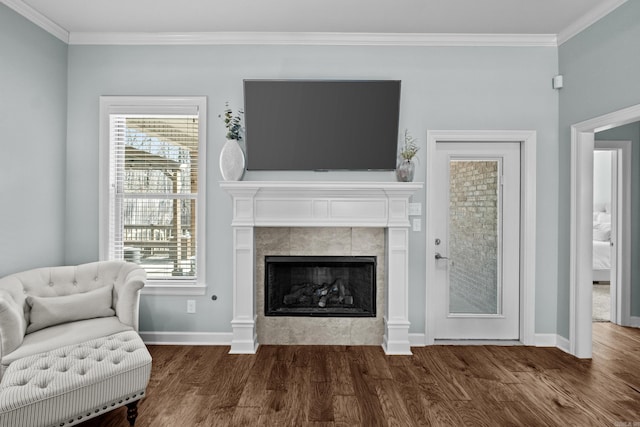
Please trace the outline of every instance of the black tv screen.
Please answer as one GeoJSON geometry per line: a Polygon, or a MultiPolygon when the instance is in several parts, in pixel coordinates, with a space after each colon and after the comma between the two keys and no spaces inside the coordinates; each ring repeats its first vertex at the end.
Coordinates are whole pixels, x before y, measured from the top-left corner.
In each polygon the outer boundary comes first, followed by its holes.
{"type": "Polygon", "coordinates": [[[247,170],[392,170],[396,168],[400,96],[400,81],[392,80],[352,81],[332,80],[244,80],[246,156],[247,170]]]}

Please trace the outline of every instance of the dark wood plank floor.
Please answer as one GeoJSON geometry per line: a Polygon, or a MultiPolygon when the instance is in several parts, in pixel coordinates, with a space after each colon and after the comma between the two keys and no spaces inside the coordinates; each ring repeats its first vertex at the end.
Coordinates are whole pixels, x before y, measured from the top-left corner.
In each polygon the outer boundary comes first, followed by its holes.
{"type": "MultiPolygon", "coordinates": [[[[620,327],[606,323],[595,323],[594,328],[594,351],[592,360],[579,360],[555,348],[480,346],[433,346],[413,349],[414,356],[388,356],[378,347],[312,346],[261,346],[256,355],[228,355],[228,347],[179,346],[149,346],[154,361],[147,397],[140,402],[137,426],[431,426],[623,426],[640,425],[640,330],[620,327]]],[[[85,427],[100,426],[127,426],[124,407],[81,425],[85,427]]]]}

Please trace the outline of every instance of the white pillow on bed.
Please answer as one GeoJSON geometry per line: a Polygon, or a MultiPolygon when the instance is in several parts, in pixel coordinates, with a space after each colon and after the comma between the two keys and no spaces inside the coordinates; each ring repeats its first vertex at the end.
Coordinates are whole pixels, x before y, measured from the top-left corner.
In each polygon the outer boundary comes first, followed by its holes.
{"type": "Polygon", "coordinates": [[[599,214],[598,212],[597,222],[600,223],[608,223],[610,227],[611,219],[611,215],[610,213],[600,212],[599,214]]]}
{"type": "Polygon", "coordinates": [[[594,212],[606,212],[606,204],[604,203],[594,203],[593,208],[594,212]]]}
{"type": "Polygon", "coordinates": [[[593,223],[593,241],[609,241],[611,237],[611,223],[593,223]]]}

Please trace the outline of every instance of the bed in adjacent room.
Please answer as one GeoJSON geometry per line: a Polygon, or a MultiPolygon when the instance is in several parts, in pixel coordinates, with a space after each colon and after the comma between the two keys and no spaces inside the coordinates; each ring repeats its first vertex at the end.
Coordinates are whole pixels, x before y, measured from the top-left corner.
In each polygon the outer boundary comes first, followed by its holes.
{"type": "Polygon", "coordinates": [[[593,218],[593,281],[610,281],[611,259],[611,215],[607,205],[599,207],[594,207],[593,218]]]}

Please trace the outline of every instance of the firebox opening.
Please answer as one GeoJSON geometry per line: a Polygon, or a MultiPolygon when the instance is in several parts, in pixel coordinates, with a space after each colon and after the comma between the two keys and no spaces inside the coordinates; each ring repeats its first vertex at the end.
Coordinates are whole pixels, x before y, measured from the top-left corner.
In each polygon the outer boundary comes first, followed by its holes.
{"type": "Polygon", "coordinates": [[[265,316],[312,316],[335,317],[376,317],[376,256],[265,256],[265,316]]]}

